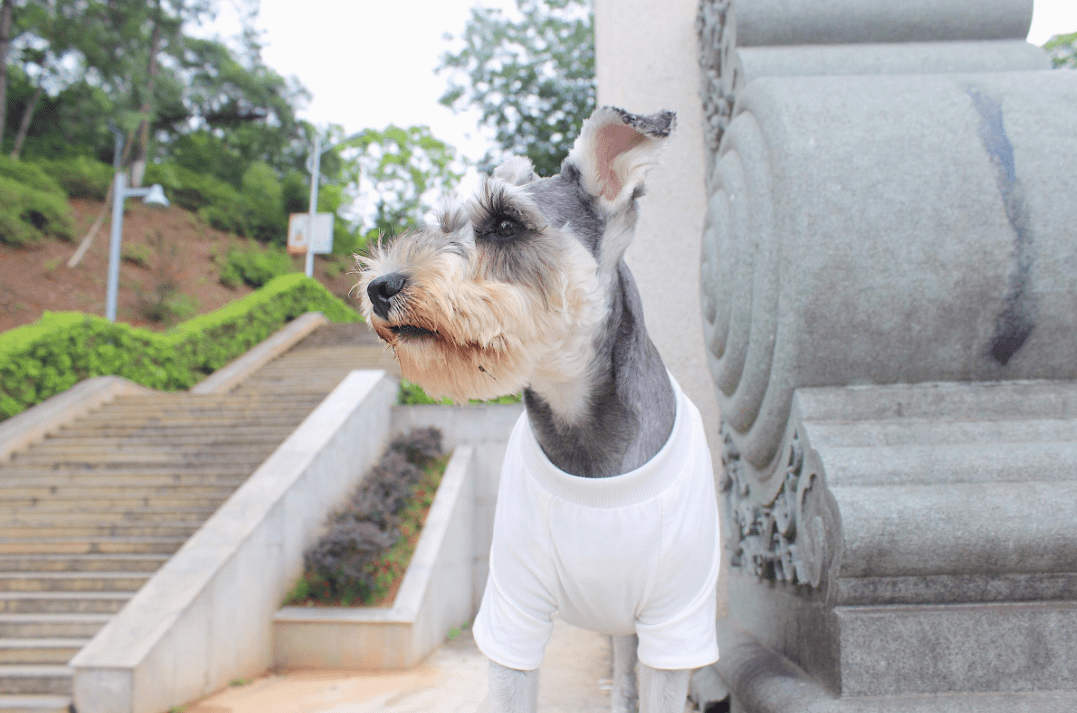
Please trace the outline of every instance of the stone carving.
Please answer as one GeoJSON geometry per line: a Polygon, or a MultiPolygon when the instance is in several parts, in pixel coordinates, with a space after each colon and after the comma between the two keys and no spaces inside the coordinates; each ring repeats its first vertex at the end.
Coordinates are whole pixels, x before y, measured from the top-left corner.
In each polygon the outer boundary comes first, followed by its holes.
{"type": "Polygon", "coordinates": [[[701,70],[701,83],[700,94],[703,104],[705,141],[710,152],[717,152],[722,137],[731,120],[734,101],[735,71],[732,55],[735,47],[732,0],[701,0],[695,24],[699,43],[699,62],[701,70]]]}
{"type": "Polygon", "coordinates": [[[774,496],[761,503],[752,498],[752,485],[729,429],[722,423],[724,476],[721,489],[732,566],[761,579],[816,588],[820,586],[826,553],[827,526],[819,502],[823,487],[818,474],[804,469],[804,449],[799,433],[794,431],[786,449],[781,486],[774,496]]]}

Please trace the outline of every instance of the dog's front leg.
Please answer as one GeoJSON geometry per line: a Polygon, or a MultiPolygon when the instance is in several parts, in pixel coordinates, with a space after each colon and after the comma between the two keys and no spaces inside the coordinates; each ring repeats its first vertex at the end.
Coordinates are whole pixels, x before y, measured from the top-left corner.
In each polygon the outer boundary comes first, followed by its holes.
{"type": "Polygon", "coordinates": [[[489,691],[490,713],[537,713],[538,679],[538,670],[526,671],[508,668],[491,661],[489,667],[489,691]]]}
{"type": "Polygon", "coordinates": [[[641,663],[639,667],[641,713],[683,713],[688,695],[691,674],[691,670],[665,670],[655,669],[641,663]]]}
{"type": "Polygon", "coordinates": [[[611,696],[611,713],[636,713],[638,702],[636,672],[638,637],[632,634],[612,637],[613,665],[611,696]]]}

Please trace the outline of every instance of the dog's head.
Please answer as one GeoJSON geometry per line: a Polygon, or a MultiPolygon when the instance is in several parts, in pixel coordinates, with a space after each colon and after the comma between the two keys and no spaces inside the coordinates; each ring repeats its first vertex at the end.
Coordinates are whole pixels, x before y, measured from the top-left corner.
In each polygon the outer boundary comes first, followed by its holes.
{"type": "MultiPolygon", "coordinates": [[[[604,106],[587,119],[558,176],[539,178],[527,158],[513,157],[497,168],[465,202],[449,201],[440,212],[437,226],[399,237],[362,258],[359,288],[363,314],[378,335],[394,349],[404,375],[434,395],[460,400],[518,393],[524,386],[570,384],[587,377],[608,314],[610,287],[617,279],[617,268],[634,234],[637,198],[642,194],[644,178],[674,127],[675,115],[668,111],[649,116],[639,116],[604,106]]],[[[564,412],[573,412],[572,388],[564,388],[564,412]]]]}

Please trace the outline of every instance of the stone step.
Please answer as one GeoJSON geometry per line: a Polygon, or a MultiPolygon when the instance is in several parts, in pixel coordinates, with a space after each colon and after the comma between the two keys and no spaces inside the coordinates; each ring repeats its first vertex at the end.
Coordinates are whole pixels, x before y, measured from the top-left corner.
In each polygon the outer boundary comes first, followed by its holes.
{"type": "Polygon", "coordinates": [[[24,593],[30,592],[136,592],[152,576],[152,572],[139,573],[125,572],[41,572],[37,573],[3,572],[0,576],[0,592],[24,593]]]}
{"type": "Polygon", "coordinates": [[[83,464],[61,463],[51,463],[32,465],[24,465],[12,463],[0,467],[0,486],[9,479],[53,476],[67,478],[109,475],[128,477],[153,476],[183,476],[189,474],[201,477],[209,475],[239,477],[247,477],[252,471],[247,463],[230,464],[202,463],[195,468],[182,464],[168,463],[83,464]]]}
{"type": "Polygon", "coordinates": [[[150,403],[143,405],[115,402],[102,410],[89,413],[76,421],[74,425],[123,422],[172,423],[182,424],[197,419],[208,419],[214,421],[246,421],[250,419],[270,421],[282,421],[289,418],[301,417],[304,412],[308,412],[324,399],[325,394],[309,389],[306,393],[293,393],[288,401],[280,401],[278,393],[259,393],[260,398],[252,399],[241,405],[218,405],[210,403],[191,403],[171,408],[167,405],[157,405],[150,403]]]}
{"type": "Polygon", "coordinates": [[[247,479],[252,471],[245,469],[228,472],[176,468],[171,470],[163,469],[144,470],[130,469],[111,472],[98,470],[90,471],[71,469],[64,470],[56,469],[21,470],[14,472],[0,470],[0,487],[64,486],[85,484],[130,486],[155,485],[222,485],[236,487],[247,479]]]}
{"type": "Polygon", "coordinates": [[[203,435],[182,435],[166,433],[151,437],[141,434],[122,437],[111,435],[88,437],[74,437],[66,436],[49,438],[36,445],[34,449],[55,454],[60,454],[70,451],[76,454],[106,452],[138,453],[163,450],[170,453],[185,453],[209,448],[214,449],[237,448],[252,450],[281,442],[294,428],[282,428],[274,430],[262,429],[256,432],[238,433],[216,429],[207,430],[203,435]]]}
{"type": "Polygon", "coordinates": [[[185,537],[124,537],[96,538],[92,540],[55,537],[0,541],[0,555],[35,554],[156,554],[171,555],[189,538],[185,537]]]}
{"type": "Polygon", "coordinates": [[[0,695],[0,713],[71,713],[73,702],[71,696],[43,695],[0,695]]]}
{"type": "MultiPolygon", "coordinates": [[[[73,438],[150,437],[193,437],[202,434],[221,435],[221,426],[208,424],[201,419],[193,422],[177,423],[117,423],[113,421],[90,424],[76,420],[72,425],[66,426],[49,435],[45,440],[73,438]]],[[[296,419],[267,418],[262,421],[251,416],[238,419],[234,419],[228,427],[230,436],[250,433],[275,432],[285,431],[291,428],[296,419]]]]}
{"type": "Polygon", "coordinates": [[[0,510],[0,527],[6,526],[11,527],[26,526],[33,527],[50,526],[61,523],[67,525],[130,524],[165,521],[176,523],[200,524],[216,511],[212,508],[191,508],[187,509],[173,508],[143,508],[121,511],[110,509],[91,510],[87,504],[77,509],[53,508],[45,503],[34,507],[5,511],[0,510]]]}
{"type": "Polygon", "coordinates": [[[295,429],[290,425],[273,428],[263,427],[240,430],[231,425],[226,429],[217,428],[183,429],[162,429],[151,431],[144,429],[126,434],[117,430],[111,432],[103,430],[99,433],[83,432],[79,434],[60,434],[53,436],[38,444],[39,448],[66,449],[81,448],[99,450],[110,448],[126,451],[155,448],[181,449],[186,450],[196,447],[212,448],[217,447],[261,445],[279,443],[295,429]]]}
{"type": "Polygon", "coordinates": [[[146,523],[108,523],[77,525],[59,524],[0,526],[0,541],[8,541],[25,538],[36,539],[45,537],[86,538],[111,537],[189,537],[201,526],[201,522],[193,523],[150,522],[146,523]]]}
{"type": "Polygon", "coordinates": [[[262,447],[257,449],[247,448],[232,450],[223,448],[210,452],[200,449],[148,452],[143,453],[114,451],[110,452],[78,454],[64,454],[62,458],[54,451],[47,448],[31,449],[14,455],[11,462],[17,465],[58,467],[58,461],[69,467],[96,468],[113,468],[117,466],[142,467],[155,464],[159,467],[170,466],[196,467],[203,464],[222,465],[240,465],[252,469],[263,462],[272,449],[262,447]]]}
{"type": "Polygon", "coordinates": [[[0,614],[0,638],[92,638],[113,616],[109,613],[79,614],[54,613],[50,614],[9,614],[0,614]]]}
{"type": "Polygon", "coordinates": [[[168,560],[169,556],[161,554],[83,554],[79,555],[57,554],[35,554],[33,555],[0,555],[0,573],[59,572],[140,572],[153,573],[168,560]]]}
{"type": "Polygon", "coordinates": [[[853,423],[807,422],[803,424],[807,436],[815,449],[827,447],[848,447],[871,448],[885,446],[891,447],[905,445],[927,446],[934,445],[978,444],[983,447],[999,449],[1014,443],[1077,442],[1077,419],[970,420],[953,421],[930,419],[899,419],[884,421],[865,421],[853,423]]]}
{"type": "Polygon", "coordinates": [[[856,387],[823,387],[798,389],[796,398],[803,420],[815,422],[834,421],[850,423],[896,419],[965,420],[998,420],[1007,421],[1050,418],[1077,419],[1077,383],[1064,381],[1008,381],[1004,382],[901,384],[886,386],[856,387]]]}
{"type": "Polygon", "coordinates": [[[133,592],[95,592],[0,592],[0,613],[7,614],[110,614],[116,614],[133,595],[133,592]]]}
{"type": "Polygon", "coordinates": [[[71,695],[73,682],[73,670],[64,665],[0,665],[0,694],[71,695]]]}
{"type": "Polygon", "coordinates": [[[5,501],[19,502],[24,500],[47,501],[54,499],[75,499],[85,502],[121,497],[126,499],[160,497],[172,497],[193,498],[218,497],[225,498],[233,492],[236,486],[229,484],[188,484],[178,483],[156,484],[141,484],[136,481],[97,484],[91,479],[84,483],[75,483],[68,485],[26,485],[0,486],[0,508],[5,501]]]}
{"type": "Polygon", "coordinates": [[[1073,442],[1049,443],[1009,443],[999,447],[990,447],[980,444],[905,446],[881,446],[870,448],[825,446],[817,448],[826,465],[827,479],[830,486],[851,485],[863,486],[902,483],[937,484],[1007,482],[1068,482],[1077,477],[1077,448],[1073,442]]]}
{"type": "Polygon", "coordinates": [[[89,642],[89,638],[0,638],[0,666],[7,665],[65,664],[89,642]]]}
{"type": "Polygon", "coordinates": [[[90,509],[97,511],[110,508],[122,511],[139,507],[207,507],[214,508],[219,507],[235,489],[226,489],[222,495],[212,495],[184,494],[181,487],[175,494],[155,495],[128,491],[125,497],[103,497],[88,499],[68,489],[62,489],[55,494],[42,497],[9,497],[0,492],[0,512],[6,509],[35,507],[41,504],[46,504],[57,511],[80,512],[90,509]]]}

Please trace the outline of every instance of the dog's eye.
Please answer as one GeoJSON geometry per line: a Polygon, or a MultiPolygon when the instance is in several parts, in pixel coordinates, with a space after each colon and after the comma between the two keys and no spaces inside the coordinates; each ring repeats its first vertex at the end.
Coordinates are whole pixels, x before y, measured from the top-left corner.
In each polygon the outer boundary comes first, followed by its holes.
{"type": "Polygon", "coordinates": [[[493,230],[493,234],[500,239],[509,239],[516,236],[521,230],[521,226],[517,221],[507,218],[503,218],[498,221],[493,230]]]}

